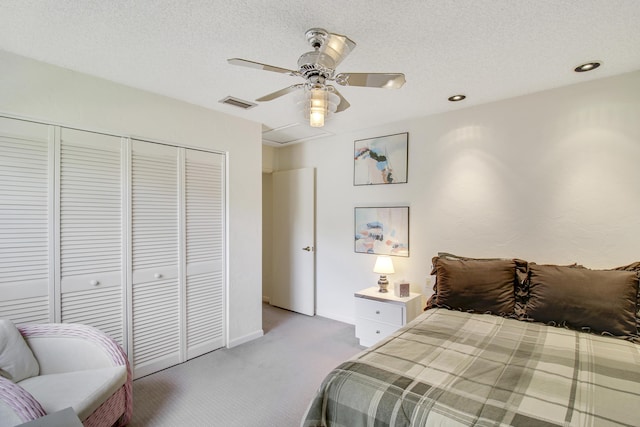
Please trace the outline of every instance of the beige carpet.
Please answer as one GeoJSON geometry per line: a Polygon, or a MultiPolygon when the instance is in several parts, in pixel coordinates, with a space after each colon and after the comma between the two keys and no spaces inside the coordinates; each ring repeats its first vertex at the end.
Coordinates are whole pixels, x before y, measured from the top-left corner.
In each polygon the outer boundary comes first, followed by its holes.
{"type": "Polygon", "coordinates": [[[134,381],[134,414],[130,427],[150,426],[267,427],[290,427],[298,426],[306,408],[324,376],[338,364],[362,350],[354,335],[354,326],[321,317],[309,317],[263,304],[263,328],[266,334],[261,338],[231,349],[220,349],[182,364],[134,381]]]}

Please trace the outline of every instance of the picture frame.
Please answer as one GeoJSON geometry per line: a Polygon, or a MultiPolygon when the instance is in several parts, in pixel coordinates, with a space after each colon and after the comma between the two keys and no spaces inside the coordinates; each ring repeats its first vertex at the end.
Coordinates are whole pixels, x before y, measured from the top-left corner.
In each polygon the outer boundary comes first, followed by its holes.
{"type": "Polygon", "coordinates": [[[395,206],[391,207],[354,207],[354,249],[356,253],[360,253],[406,257],[409,257],[409,206],[395,206]]]}
{"type": "Polygon", "coordinates": [[[408,183],[408,132],[401,133],[359,140],[354,140],[354,186],[369,185],[392,184],[408,183]]]}

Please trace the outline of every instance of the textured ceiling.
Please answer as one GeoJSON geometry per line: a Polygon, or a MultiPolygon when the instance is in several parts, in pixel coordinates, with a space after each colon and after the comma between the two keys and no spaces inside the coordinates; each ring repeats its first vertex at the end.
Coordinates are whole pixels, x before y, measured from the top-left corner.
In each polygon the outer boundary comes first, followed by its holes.
{"type": "Polygon", "coordinates": [[[352,87],[339,88],[352,107],[332,117],[322,129],[323,134],[336,134],[380,124],[451,110],[640,69],[640,0],[419,0],[388,1],[224,0],[1,0],[0,5],[0,49],[263,123],[267,130],[304,123],[294,93],[246,111],[217,102],[229,95],[249,101],[303,80],[291,76],[229,65],[226,58],[238,57],[295,70],[298,57],[310,49],[304,36],[306,30],[315,26],[350,37],[358,45],[337,69],[342,72],[405,72],[407,83],[399,90],[352,87]],[[604,65],[591,73],[573,73],[573,67],[591,60],[602,60],[604,65]],[[450,104],[446,98],[459,92],[468,95],[465,101],[450,104]]]}

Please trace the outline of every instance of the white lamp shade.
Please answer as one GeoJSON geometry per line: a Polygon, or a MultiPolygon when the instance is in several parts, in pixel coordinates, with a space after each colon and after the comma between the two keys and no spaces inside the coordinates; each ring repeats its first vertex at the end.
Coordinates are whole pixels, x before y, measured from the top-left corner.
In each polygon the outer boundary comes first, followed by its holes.
{"type": "Polygon", "coordinates": [[[374,268],[374,273],[383,274],[391,274],[395,273],[393,265],[392,260],[389,256],[378,256],[374,268]]]}

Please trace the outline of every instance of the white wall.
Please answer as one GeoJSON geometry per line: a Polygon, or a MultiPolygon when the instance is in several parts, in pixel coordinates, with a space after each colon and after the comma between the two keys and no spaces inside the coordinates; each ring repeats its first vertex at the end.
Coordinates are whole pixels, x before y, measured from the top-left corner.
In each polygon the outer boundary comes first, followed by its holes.
{"type": "Polygon", "coordinates": [[[578,263],[595,268],[612,267],[639,260],[640,219],[640,71],[624,75],[594,81],[460,110],[277,149],[275,162],[280,170],[307,167],[317,167],[317,314],[349,322],[353,321],[353,292],[376,284],[377,277],[372,271],[376,256],[354,253],[353,208],[357,206],[410,205],[410,258],[393,257],[397,273],[389,279],[408,278],[414,291],[421,290],[430,273],[431,259],[438,251],[481,257],[518,257],[541,263],[578,263]],[[353,187],[353,140],[409,131],[409,175],[407,184],[364,186],[353,187]]]}
{"type": "Polygon", "coordinates": [[[262,153],[260,124],[97,78],[0,51],[0,113],[39,120],[46,122],[195,147],[228,152],[228,177],[229,303],[229,344],[234,345],[262,335],[261,242],[262,237],[261,206],[262,201],[261,190],[262,153]]]}

